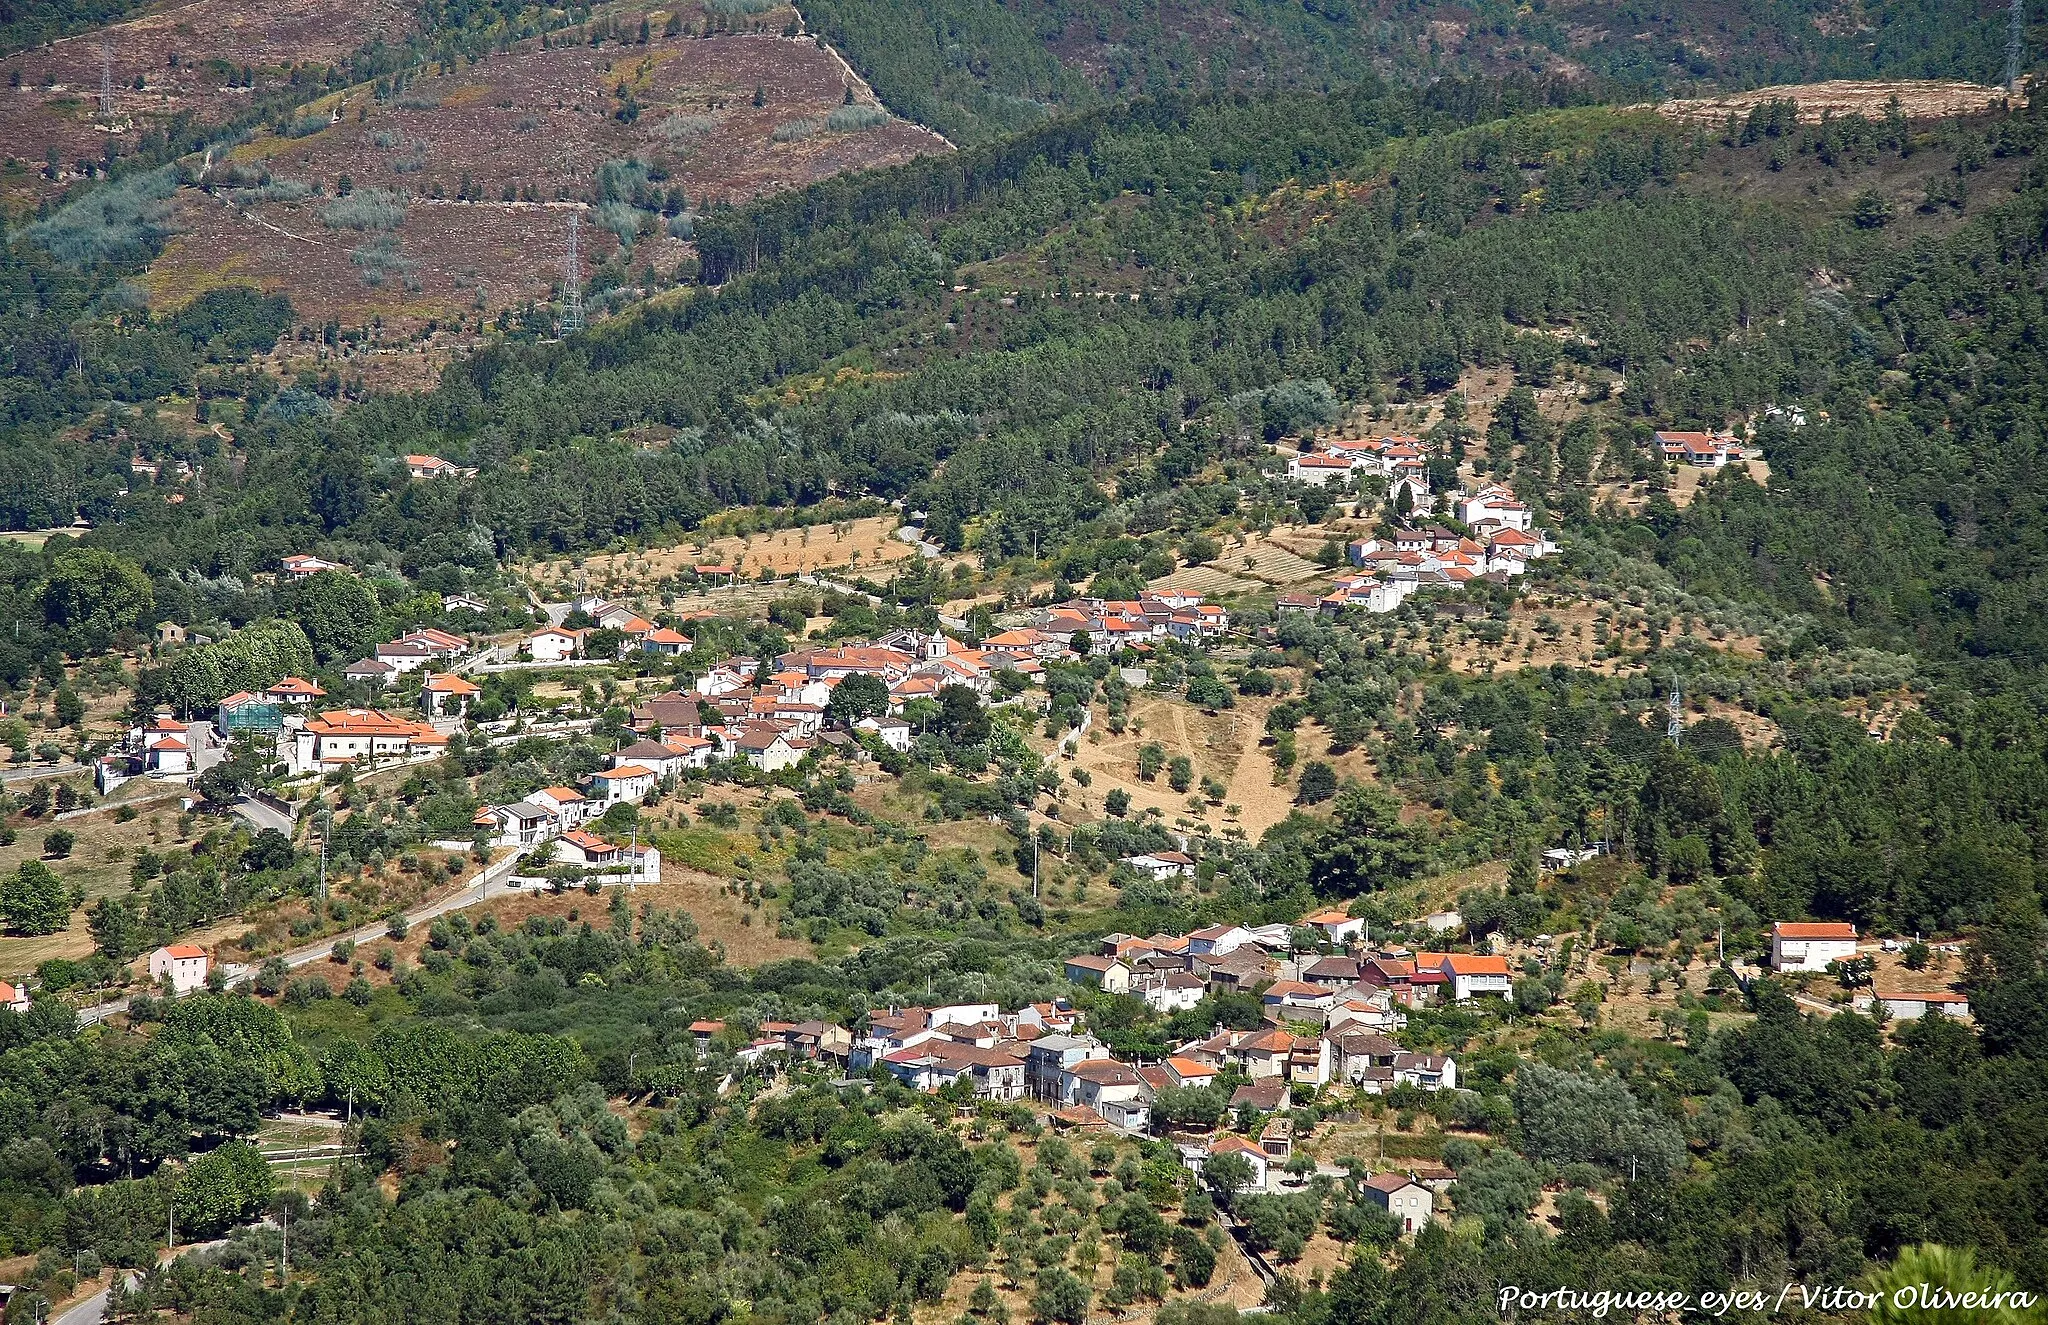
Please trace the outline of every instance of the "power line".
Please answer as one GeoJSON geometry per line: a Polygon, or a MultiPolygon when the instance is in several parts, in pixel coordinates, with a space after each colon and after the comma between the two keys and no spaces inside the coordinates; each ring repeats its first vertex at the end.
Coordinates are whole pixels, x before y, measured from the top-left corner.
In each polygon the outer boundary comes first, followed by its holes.
{"type": "Polygon", "coordinates": [[[583,329],[585,324],[582,302],[579,249],[580,213],[572,210],[569,215],[569,226],[563,283],[563,304],[560,322],[560,331],[564,336],[583,329]]]}

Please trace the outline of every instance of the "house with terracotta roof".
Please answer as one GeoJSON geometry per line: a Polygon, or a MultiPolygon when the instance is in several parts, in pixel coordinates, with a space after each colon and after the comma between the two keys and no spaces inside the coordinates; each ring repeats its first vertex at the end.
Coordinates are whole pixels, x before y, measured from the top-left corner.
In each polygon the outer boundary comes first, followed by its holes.
{"type": "Polygon", "coordinates": [[[532,803],[550,810],[563,828],[574,828],[601,813],[602,807],[571,788],[555,786],[541,789],[527,798],[532,803]]]}
{"type": "Polygon", "coordinates": [[[667,656],[679,656],[690,651],[693,646],[692,639],[675,630],[667,627],[655,627],[640,638],[639,646],[643,652],[667,656]]]}
{"type": "Polygon", "coordinates": [[[314,702],[326,695],[325,690],[312,682],[296,676],[286,676],[268,689],[265,693],[281,706],[302,709],[310,707],[314,702]]]}
{"type": "Polygon", "coordinates": [[[1772,925],[1770,965],[1776,971],[1825,971],[1830,962],[1852,960],[1856,955],[1858,934],[1854,925],[1841,922],[1780,922],[1772,925]]]}
{"type": "Polygon", "coordinates": [[[0,1008],[7,1008],[17,1013],[27,1013],[32,1005],[29,989],[24,985],[15,985],[0,980],[0,1008]]]}
{"type": "Polygon", "coordinates": [[[1115,958],[1090,954],[1083,954],[1065,959],[1064,972],[1067,979],[1076,984],[1089,984],[1101,987],[1106,993],[1120,994],[1130,991],[1131,969],[1115,958]]]}
{"type": "Polygon", "coordinates": [[[734,753],[764,772],[772,773],[797,766],[816,746],[816,740],[798,735],[777,723],[755,722],[747,724],[731,737],[729,744],[734,753]]]}
{"type": "Polygon", "coordinates": [[[205,985],[210,966],[209,954],[194,944],[176,943],[157,948],[149,958],[149,975],[153,983],[168,983],[174,994],[184,995],[205,985]]]}
{"type": "Polygon", "coordinates": [[[1178,851],[1163,850],[1123,858],[1122,863],[1141,875],[1160,881],[1184,877],[1192,877],[1196,871],[1196,863],[1192,858],[1178,851]]]}
{"type": "Polygon", "coordinates": [[[1411,988],[1416,969],[1413,960],[1384,956],[1374,956],[1361,964],[1361,981],[1373,987],[1387,991],[1394,1001],[1412,1004],[1411,988]]]}
{"type": "Polygon", "coordinates": [[[426,723],[414,722],[377,709],[354,708],[324,711],[294,732],[292,763],[295,771],[310,771],[352,764],[359,767],[445,749],[448,739],[426,723]]]}
{"type": "Polygon", "coordinates": [[[1711,433],[1699,431],[1661,430],[1654,433],[1654,441],[1665,460],[1693,467],[1719,469],[1743,458],[1740,441],[1729,433],[1711,433]]]}
{"type": "Polygon", "coordinates": [[[586,637],[591,633],[588,629],[550,626],[533,632],[524,640],[524,650],[533,660],[545,662],[558,662],[581,656],[586,637]]]}
{"type": "Polygon", "coordinates": [[[654,790],[661,780],[661,775],[655,770],[637,763],[629,763],[607,770],[603,770],[591,775],[591,797],[607,806],[624,801],[638,802],[654,790]]]}
{"type": "Polygon", "coordinates": [[[1417,975],[1429,970],[1437,973],[1455,1001],[1466,1001],[1476,996],[1506,996],[1512,992],[1512,973],[1505,957],[1488,954],[1422,953],[1415,960],[1417,975]]]}
{"type": "Polygon", "coordinates": [[[1340,484],[1348,480],[1353,471],[1364,467],[1362,463],[1347,456],[1312,452],[1290,458],[1288,462],[1288,477],[1293,481],[1319,487],[1324,486],[1334,481],[1340,484]]]}
{"type": "Polygon", "coordinates": [[[972,1083],[976,1098],[1003,1101],[1022,1099],[1025,1093],[1025,1060],[1023,1054],[1010,1048],[996,1047],[985,1048],[938,1038],[887,1055],[882,1062],[889,1073],[912,1088],[931,1092],[964,1079],[972,1083]]]}
{"type": "Polygon", "coordinates": [[[436,478],[458,478],[475,477],[477,469],[461,466],[433,455],[419,454],[407,454],[402,459],[410,476],[415,479],[436,478]]]}
{"type": "Polygon", "coordinates": [[[452,706],[455,716],[464,717],[472,701],[482,694],[481,687],[454,673],[430,674],[422,687],[422,697],[429,719],[444,717],[452,706]]]}
{"type": "Polygon", "coordinates": [[[288,578],[296,580],[305,579],[322,572],[344,570],[343,566],[309,554],[293,554],[281,558],[282,573],[288,578]]]}
{"type": "Polygon", "coordinates": [[[1186,1088],[1211,1085],[1218,1077],[1220,1072],[1215,1066],[1181,1055],[1173,1055],[1166,1058],[1162,1064],[1176,1087],[1186,1088]]]}
{"type": "Polygon", "coordinates": [[[1317,930],[1324,941],[1341,946],[1363,937],[1365,929],[1365,920],[1350,916],[1343,908],[1324,908],[1308,914],[1300,922],[1302,926],[1317,930]]]}
{"type": "Polygon", "coordinates": [[[1252,1173],[1251,1190],[1262,1190],[1268,1187],[1272,1158],[1258,1145],[1236,1134],[1226,1134],[1200,1146],[1183,1147],[1181,1151],[1184,1166],[1197,1175],[1202,1175],[1211,1160],[1226,1156],[1240,1157],[1250,1166],[1252,1173]]]}
{"type": "MultiPolygon", "coordinates": [[[[615,770],[630,766],[637,766],[654,771],[658,780],[678,776],[691,765],[691,754],[664,741],[640,739],[611,754],[610,761],[615,770]]],[[[710,742],[702,741],[707,750],[710,742]]]]}

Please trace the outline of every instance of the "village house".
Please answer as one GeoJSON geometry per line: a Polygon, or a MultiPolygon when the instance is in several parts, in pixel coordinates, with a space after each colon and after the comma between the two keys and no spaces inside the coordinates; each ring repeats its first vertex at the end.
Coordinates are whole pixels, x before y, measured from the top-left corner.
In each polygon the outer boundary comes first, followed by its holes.
{"type": "Polygon", "coordinates": [[[293,554],[281,558],[281,570],[286,577],[295,580],[305,579],[322,572],[344,570],[343,566],[309,554],[293,554]]]}
{"type": "Polygon", "coordinates": [[[160,984],[167,983],[175,995],[185,995],[205,985],[210,967],[210,959],[204,950],[192,944],[176,943],[157,948],[151,955],[148,968],[151,981],[160,984]]]}
{"type": "Polygon", "coordinates": [[[1195,862],[1185,854],[1175,851],[1158,851],[1123,858],[1122,863],[1141,875],[1160,881],[1182,877],[1192,877],[1196,870],[1195,862]]]}
{"type": "Polygon", "coordinates": [[[591,775],[592,798],[607,806],[621,802],[638,802],[654,790],[661,780],[661,776],[654,770],[636,763],[630,763],[607,770],[603,770],[591,775]]]}
{"type": "Polygon", "coordinates": [[[1313,1013],[1316,1021],[1321,1021],[1321,1014],[1334,1005],[1338,996],[1335,989],[1296,980],[1279,980],[1270,985],[1259,994],[1268,1020],[1309,1020],[1300,1013],[1313,1013]]]}
{"type": "Polygon", "coordinates": [[[23,1015],[31,1010],[32,1004],[29,989],[24,985],[16,985],[0,980],[0,1008],[6,1008],[23,1015]]]}
{"type": "Polygon", "coordinates": [[[1151,1089],[1133,1066],[1111,1059],[1090,1059],[1075,1063],[1062,1074],[1062,1094],[1070,1098],[1073,1104],[1093,1110],[1114,1126],[1134,1131],[1144,1131],[1149,1127],[1151,1089]]]}
{"type": "Polygon", "coordinates": [[[377,688],[389,686],[398,673],[391,665],[375,658],[366,658],[351,664],[342,670],[345,680],[377,688]]]}
{"type": "Polygon", "coordinates": [[[1133,974],[1128,991],[1142,999],[1157,1012],[1163,1015],[1196,1007],[1207,993],[1206,981],[1183,970],[1133,974]]]}
{"type": "MultiPolygon", "coordinates": [[[[614,771],[629,766],[638,766],[652,771],[656,776],[657,781],[677,776],[693,765],[694,750],[677,748],[664,741],[641,739],[615,752],[610,757],[614,771]]],[[[708,750],[709,742],[699,738],[680,738],[694,740],[708,750]]]]}
{"type": "Polygon", "coordinates": [[[1463,1002],[1477,996],[1506,996],[1512,992],[1512,974],[1505,957],[1486,954],[1420,953],[1414,961],[1418,976],[1425,971],[1438,973],[1455,1001],[1463,1002]]]}
{"type": "Polygon", "coordinates": [[[1252,932],[1240,926],[1219,924],[1192,931],[1188,934],[1190,957],[1224,957],[1253,942],[1255,938],[1252,932]]]}
{"type": "Polygon", "coordinates": [[[550,804],[530,799],[518,803],[486,807],[478,812],[472,820],[473,830],[492,847],[532,848],[547,841],[562,829],[562,820],[550,804]]]}
{"type": "Polygon", "coordinates": [[[763,772],[772,773],[795,767],[815,748],[816,742],[810,738],[796,735],[780,726],[763,723],[749,723],[731,738],[730,745],[734,752],[763,772]]]}
{"type": "Polygon", "coordinates": [[[481,687],[456,674],[446,673],[437,675],[430,674],[422,687],[422,697],[429,719],[439,719],[448,715],[451,708],[455,717],[466,717],[471,702],[482,693],[481,687]]]}
{"type": "Polygon", "coordinates": [[[1345,956],[1331,956],[1318,959],[1302,968],[1300,975],[1302,982],[1332,990],[1340,990],[1357,984],[1362,979],[1362,963],[1357,959],[1345,956]]]}
{"type": "Polygon", "coordinates": [[[1654,433],[1654,442],[1662,456],[1668,461],[1693,467],[1719,469],[1743,459],[1740,441],[1731,434],[1694,431],[1661,430],[1654,433]]]}
{"type": "Polygon", "coordinates": [[[1074,1100],[1065,1093],[1068,1069],[1081,1062],[1106,1056],[1106,1047],[1092,1036],[1050,1032],[1038,1036],[1029,1042],[1025,1059],[1025,1086],[1031,1098],[1064,1106],[1072,1104],[1074,1100]]]}
{"type": "Polygon", "coordinates": [[[1302,926],[1316,930],[1324,941],[1336,946],[1345,946],[1364,937],[1366,921],[1351,916],[1341,908],[1327,908],[1308,914],[1301,922],[1302,926]]]}
{"type": "Polygon", "coordinates": [[[906,754],[912,746],[913,735],[911,725],[898,717],[884,715],[864,717],[854,724],[856,731],[874,734],[886,748],[906,754]]]}
{"type": "Polygon", "coordinates": [[[524,642],[525,651],[536,662],[559,662],[581,656],[584,640],[590,632],[586,629],[551,626],[536,631],[529,635],[524,642]]]}
{"type": "Polygon", "coordinates": [[[402,458],[410,476],[415,479],[436,478],[474,478],[477,472],[474,468],[460,466],[436,456],[420,454],[408,454],[402,458]]]}
{"type": "Polygon", "coordinates": [[[972,1025],[1000,1017],[1000,1008],[994,1003],[977,1003],[924,1008],[916,1007],[869,1012],[867,1029],[854,1037],[849,1056],[849,1070],[862,1073],[895,1051],[919,1044],[938,1035],[942,1028],[955,1025],[972,1025]]]}
{"type": "Polygon", "coordinates": [[[325,697],[327,692],[315,683],[296,676],[286,676],[268,689],[265,694],[282,708],[301,709],[309,708],[317,700],[325,697]]]}
{"type": "Polygon", "coordinates": [[[1003,1048],[985,1048],[944,1039],[936,1039],[890,1054],[883,1060],[887,1071],[912,1089],[933,1091],[963,1079],[971,1081],[976,1099],[1003,1101],[1022,1099],[1025,1093],[1025,1062],[1019,1053],[1003,1048]]]}
{"type": "Polygon", "coordinates": [[[1868,1012],[1881,1008],[1886,1015],[1896,1020],[1916,1020],[1931,1014],[1969,1020],[1972,1014],[1967,996],[1950,990],[1920,990],[1908,991],[1879,989],[1859,993],[1852,1003],[1858,1011],[1868,1012]]]}
{"type": "Polygon", "coordinates": [[[1854,925],[1837,922],[1780,922],[1772,925],[1770,961],[1772,969],[1781,972],[1823,972],[1831,962],[1851,960],[1856,956],[1858,935],[1854,925]]]}
{"type": "Polygon", "coordinates": [[[668,627],[655,627],[640,638],[639,646],[643,652],[666,656],[679,656],[690,651],[693,646],[692,639],[668,627]]]}
{"type": "Polygon", "coordinates": [[[448,739],[428,724],[410,721],[376,709],[354,708],[325,711],[294,732],[291,765],[295,772],[322,770],[346,763],[362,766],[444,750],[448,739]]]}
{"type": "Polygon", "coordinates": [[[544,788],[527,798],[530,803],[551,811],[558,823],[565,829],[576,827],[601,813],[602,807],[570,788],[556,786],[544,788]]]}
{"type": "Polygon", "coordinates": [[[1065,977],[1073,983],[1095,985],[1112,994],[1126,993],[1130,990],[1131,970],[1119,960],[1095,955],[1081,955],[1065,959],[1065,977]]]}
{"type": "Polygon", "coordinates": [[[1241,1157],[1250,1167],[1252,1175],[1251,1190],[1264,1190],[1269,1184],[1272,1159],[1260,1146],[1237,1135],[1229,1134],[1215,1139],[1204,1146],[1182,1148],[1183,1164],[1197,1175],[1203,1174],[1210,1160],[1225,1156],[1241,1157]]]}
{"type": "Polygon", "coordinates": [[[1363,1194],[1401,1222],[1404,1236],[1413,1234],[1429,1222],[1432,1216],[1434,1192],[1406,1173],[1388,1172],[1373,1175],[1363,1184],[1363,1194]]]}

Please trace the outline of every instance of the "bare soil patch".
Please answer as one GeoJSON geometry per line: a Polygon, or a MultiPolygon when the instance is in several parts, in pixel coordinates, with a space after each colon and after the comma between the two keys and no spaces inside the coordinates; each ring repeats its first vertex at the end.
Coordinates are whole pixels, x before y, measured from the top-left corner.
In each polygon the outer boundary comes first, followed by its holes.
{"type": "Polygon", "coordinates": [[[1964,82],[1897,80],[1834,80],[1825,82],[1772,86],[1710,98],[1668,100],[1653,107],[1659,114],[1681,122],[1720,126],[1730,114],[1745,118],[1754,107],[1788,99],[1797,102],[1800,121],[1817,124],[1824,114],[1860,114],[1873,120],[1884,117],[1889,100],[1897,96],[1908,119],[1926,119],[1975,114],[1996,106],[2008,96],[2005,87],[1964,82]]]}

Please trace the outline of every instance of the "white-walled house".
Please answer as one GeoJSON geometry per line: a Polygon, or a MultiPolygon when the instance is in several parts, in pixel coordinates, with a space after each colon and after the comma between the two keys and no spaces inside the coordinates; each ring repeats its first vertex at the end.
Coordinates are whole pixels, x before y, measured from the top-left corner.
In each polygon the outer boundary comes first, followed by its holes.
{"type": "Polygon", "coordinates": [[[878,737],[886,748],[907,754],[911,746],[913,737],[911,725],[900,718],[892,716],[870,716],[859,720],[855,725],[855,730],[873,734],[878,737]]]}
{"type": "Polygon", "coordinates": [[[1858,937],[1855,926],[1844,922],[1781,922],[1773,923],[1771,939],[1771,967],[1778,971],[1824,971],[1830,962],[1855,958],[1858,937]]]}
{"type": "Polygon", "coordinates": [[[628,764],[591,775],[593,798],[607,805],[624,801],[639,801],[655,789],[660,781],[660,775],[654,770],[639,764],[628,764]]]}
{"type": "Polygon", "coordinates": [[[525,642],[527,652],[535,661],[557,662],[576,657],[580,653],[587,630],[549,627],[532,633],[525,642]]]}
{"type": "Polygon", "coordinates": [[[1301,926],[1317,930],[1325,942],[1341,946],[1363,937],[1366,921],[1351,916],[1341,908],[1328,908],[1311,913],[1302,920],[1301,926]]]}
{"type": "Polygon", "coordinates": [[[1253,941],[1255,937],[1249,930],[1240,926],[1217,924],[1193,931],[1188,936],[1188,954],[1195,957],[1224,956],[1253,941]]]}
{"type": "Polygon", "coordinates": [[[1195,872],[1195,862],[1183,853],[1172,851],[1160,851],[1123,858],[1123,863],[1139,874],[1161,881],[1181,877],[1192,877],[1195,872]]]}
{"type": "Polygon", "coordinates": [[[1354,468],[1359,467],[1349,457],[1319,453],[1308,453],[1291,458],[1288,463],[1288,475],[1291,480],[1320,487],[1334,481],[1341,483],[1347,481],[1354,468]]]}
{"type": "Polygon", "coordinates": [[[1857,1010],[1868,1012],[1880,1004],[1889,1016],[1896,1020],[1916,1020],[1931,1013],[1966,1020],[1972,1017],[1968,996],[1948,990],[1934,991],[1878,991],[1860,993],[1853,1002],[1857,1010]]]}
{"type": "Polygon", "coordinates": [[[182,995],[204,986],[211,962],[204,950],[192,944],[171,944],[157,949],[150,957],[149,966],[150,979],[154,982],[168,981],[175,994],[182,995]]]}

